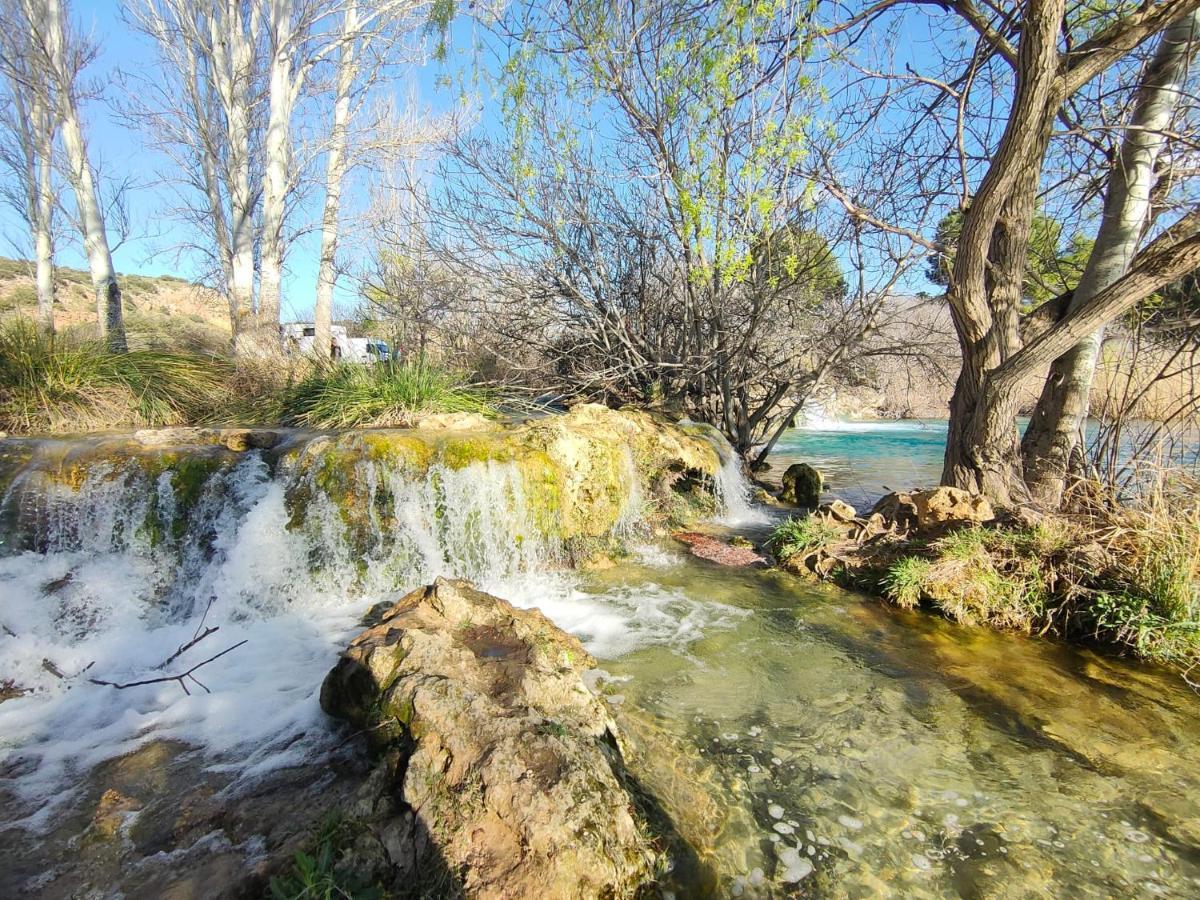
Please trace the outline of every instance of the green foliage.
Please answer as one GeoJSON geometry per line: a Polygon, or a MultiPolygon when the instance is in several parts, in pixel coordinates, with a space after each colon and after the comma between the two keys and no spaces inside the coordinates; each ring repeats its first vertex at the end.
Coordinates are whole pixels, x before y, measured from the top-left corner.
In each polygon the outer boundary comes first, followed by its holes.
{"type": "Polygon", "coordinates": [[[799,518],[792,517],[779,524],[773,531],[768,542],[768,546],[777,559],[785,560],[799,554],[806,553],[839,540],[843,537],[839,530],[821,519],[810,517],[799,518]]]}
{"type": "Polygon", "coordinates": [[[905,609],[912,609],[919,605],[922,595],[924,582],[933,566],[929,560],[911,556],[905,556],[893,563],[888,569],[882,580],[883,594],[892,602],[905,609]]]}
{"type": "MultiPolygon", "coordinates": [[[[1035,306],[1073,289],[1079,280],[1091,251],[1092,241],[1078,234],[1064,242],[1062,222],[1040,213],[1032,219],[1022,297],[1030,307],[1035,306]]],[[[943,287],[948,286],[956,249],[962,228],[964,214],[962,210],[953,210],[939,222],[934,242],[940,251],[929,257],[926,277],[933,283],[943,287]]]]}
{"type": "Polygon", "coordinates": [[[378,888],[361,884],[338,870],[337,865],[343,846],[349,838],[349,828],[337,819],[331,819],[322,826],[312,852],[298,851],[293,858],[290,871],[283,875],[271,878],[269,892],[270,900],[374,900],[383,896],[378,888]]]}
{"type": "Polygon", "coordinates": [[[371,366],[337,363],[323,364],[286,392],[282,400],[282,417],[286,424],[318,428],[339,428],[365,426],[406,426],[421,414],[463,412],[493,415],[494,408],[490,395],[485,389],[469,384],[464,377],[419,360],[402,362],[392,361],[371,366]]]}
{"type": "Polygon", "coordinates": [[[118,354],[109,352],[101,342],[57,339],[42,334],[33,323],[22,318],[8,321],[0,329],[0,430],[19,432],[65,432],[136,426],[177,424],[193,420],[219,398],[228,366],[215,359],[192,354],[140,351],[118,354]]]}
{"type": "Polygon", "coordinates": [[[792,287],[800,290],[814,305],[830,298],[839,299],[845,296],[848,288],[843,272],[826,239],[817,231],[797,225],[788,225],[775,230],[754,244],[751,253],[755,269],[755,279],[775,290],[792,287]]]}

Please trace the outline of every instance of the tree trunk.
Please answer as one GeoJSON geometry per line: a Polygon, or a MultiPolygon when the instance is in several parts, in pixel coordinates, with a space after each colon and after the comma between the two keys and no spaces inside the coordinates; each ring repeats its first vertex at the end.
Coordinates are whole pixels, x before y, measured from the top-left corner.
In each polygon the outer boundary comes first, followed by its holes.
{"type": "Polygon", "coordinates": [[[1024,9],[1016,72],[1016,92],[1003,136],[973,201],[965,213],[947,294],[962,354],[962,364],[952,398],[942,483],[985,494],[1000,506],[1023,501],[1026,493],[1021,472],[1015,416],[1015,396],[992,383],[991,374],[1020,348],[1017,319],[1030,226],[1052,119],[1062,99],[1057,95],[1060,66],[1057,41],[1065,7],[1064,0],[1029,0],[1024,9]]]}
{"type": "MultiPolygon", "coordinates": [[[[1102,220],[1087,264],[1066,311],[1071,312],[1125,275],[1142,239],[1149,218],[1156,163],[1166,141],[1164,130],[1169,128],[1196,44],[1195,39],[1200,23],[1200,13],[1192,13],[1167,29],[1147,69],[1117,163],[1109,176],[1102,220]]],[[[1059,507],[1071,458],[1078,444],[1089,408],[1090,392],[1103,340],[1103,327],[1081,341],[1053,362],[1022,444],[1025,479],[1034,500],[1049,508],[1059,507]]]]}
{"type": "Polygon", "coordinates": [[[292,44],[292,0],[270,0],[270,22],[271,50],[268,97],[268,119],[264,143],[265,166],[263,191],[261,264],[258,315],[258,328],[260,339],[264,346],[271,346],[271,339],[277,335],[280,318],[282,272],[285,253],[284,231],[290,174],[291,138],[290,126],[297,86],[293,83],[292,44]]]}
{"type": "Polygon", "coordinates": [[[38,185],[37,208],[35,215],[35,243],[36,281],[39,327],[47,334],[53,334],[55,329],[53,304],[55,299],[54,276],[54,254],[52,228],[53,224],[54,199],[52,187],[52,163],[46,155],[37,160],[38,174],[38,185]]]}
{"type": "Polygon", "coordinates": [[[63,143],[68,166],[68,176],[75,196],[80,226],[96,299],[99,332],[112,352],[126,352],[127,346],[123,319],[122,298],[113,263],[102,211],[75,102],[73,62],[68,59],[65,45],[63,11],[59,0],[46,0],[48,47],[59,102],[63,143]]]}
{"type": "Polygon", "coordinates": [[[319,357],[328,357],[331,352],[333,299],[336,277],[336,257],[339,227],[340,200],[343,180],[347,170],[347,147],[353,88],[358,69],[358,49],[357,45],[358,15],[356,6],[349,6],[344,14],[332,129],[328,148],[325,198],[322,227],[322,237],[314,315],[315,332],[314,349],[319,357]]]}

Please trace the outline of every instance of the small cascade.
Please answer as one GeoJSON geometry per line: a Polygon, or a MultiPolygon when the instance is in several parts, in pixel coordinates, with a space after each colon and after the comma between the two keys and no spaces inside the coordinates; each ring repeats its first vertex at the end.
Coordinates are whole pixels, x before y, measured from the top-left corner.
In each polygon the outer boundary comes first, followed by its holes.
{"type": "Polygon", "coordinates": [[[764,508],[753,503],[751,497],[751,485],[744,473],[743,465],[737,455],[726,446],[718,448],[721,455],[721,465],[715,478],[715,494],[718,500],[720,511],[717,521],[721,524],[733,527],[765,523],[770,520],[764,508]]]}
{"type": "MultiPolygon", "coordinates": [[[[316,698],[323,677],[368,607],[443,576],[464,578],[521,606],[538,606],[600,653],[622,653],[647,643],[687,640],[700,622],[723,621],[727,614],[672,595],[600,596],[580,592],[566,569],[581,547],[637,546],[661,492],[634,457],[647,452],[614,435],[563,438],[539,424],[520,440],[495,437],[419,438],[398,432],[327,438],[290,434],[278,449],[233,453],[215,445],[133,448],[126,439],[31,442],[0,460],[0,678],[28,693],[0,705],[0,770],[23,773],[13,787],[33,805],[32,826],[51,820],[59,794],[92,765],[154,740],[172,740],[213,753],[238,772],[259,771],[309,757],[330,735],[316,698]],[[119,691],[89,681],[133,682],[182,668],[238,644],[198,675],[203,683],[186,694],[175,681],[119,691]],[[171,654],[208,629],[217,629],[176,662],[171,654]]],[[[754,521],[748,486],[726,445],[684,434],[665,441],[689,465],[717,446],[725,463],[709,485],[728,521],[754,521]]]]}

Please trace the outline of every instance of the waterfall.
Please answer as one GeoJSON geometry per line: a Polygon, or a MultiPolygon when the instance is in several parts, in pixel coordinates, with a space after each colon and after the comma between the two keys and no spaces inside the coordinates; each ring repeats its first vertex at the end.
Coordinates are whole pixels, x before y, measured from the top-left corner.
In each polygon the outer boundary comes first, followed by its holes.
{"type": "MultiPolygon", "coordinates": [[[[519,605],[537,606],[600,654],[620,654],[643,644],[694,638],[698,623],[729,616],[728,610],[703,610],[672,592],[592,594],[579,590],[564,568],[570,556],[560,517],[608,523],[606,533],[585,532],[588,540],[636,542],[644,532],[649,492],[629,446],[614,440],[612,454],[595,453],[590,471],[544,455],[447,460],[423,444],[410,461],[374,451],[365,440],[304,438],[282,451],[233,454],[206,447],[135,453],[103,441],[28,442],[33,451],[20,459],[0,454],[0,679],[11,680],[29,694],[0,704],[0,772],[21,772],[11,786],[32,804],[31,826],[47,824],[84,770],[151,740],[174,740],[212,752],[239,772],[249,773],[303,759],[331,738],[316,698],[324,673],[354,633],[363,610],[441,576],[463,577],[519,605]],[[123,683],[181,669],[242,641],[247,642],[197,674],[203,683],[186,694],[175,681],[123,690],[91,684],[89,678],[123,683]],[[162,666],[177,648],[214,626],[216,630],[176,663],[162,666]],[[564,491],[584,487],[569,503],[564,491]]],[[[729,453],[714,486],[728,520],[748,518],[748,486],[729,453]]]]}

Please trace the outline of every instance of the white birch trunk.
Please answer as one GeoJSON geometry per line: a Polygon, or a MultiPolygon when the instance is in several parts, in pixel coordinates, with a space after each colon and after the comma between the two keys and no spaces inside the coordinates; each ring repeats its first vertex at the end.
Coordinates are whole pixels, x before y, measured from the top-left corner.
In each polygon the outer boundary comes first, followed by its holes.
{"type": "Polygon", "coordinates": [[[74,93],[75,74],[67,57],[63,12],[60,0],[46,0],[46,22],[48,51],[57,93],[64,151],[67,159],[68,175],[76,200],[79,222],[96,298],[99,332],[113,352],[126,352],[127,346],[124,324],[121,293],[116,275],[94,178],[87,156],[87,150],[74,93]]]}
{"type": "Polygon", "coordinates": [[[328,357],[331,351],[333,299],[336,277],[336,259],[342,184],[348,168],[347,147],[353,88],[359,67],[357,37],[359,25],[357,6],[350,5],[344,13],[332,128],[327,155],[325,199],[322,224],[322,236],[314,315],[315,332],[314,349],[319,357],[328,357]]]}
{"type": "MultiPolygon", "coordinates": [[[[1196,51],[1200,11],[1186,16],[1165,31],[1147,71],[1115,166],[1108,181],[1102,220],[1087,264],[1067,310],[1075,309],[1124,276],[1137,252],[1149,220],[1158,158],[1166,143],[1166,135],[1179,99],[1190,60],[1196,51]]],[[[1105,334],[1102,327],[1054,361],[1022,443],[1026,482],[1035,501],[1054,509],[1060,504],[1071,457],[1076,450],[1089,409],[1090,392],[1105,334]]]]}
{"type": "Polygon", "coordinates": [[[264,145],[265,158],[262,212],[261,266],[258,317],[260,339],[266,347],[277,333],[280,316],[282,272],[285,252],[284,231],[290,172],[291,140],[291,119],[298,87],[293,78],[293,0],[269,0],[271,44],[271,55],[269,63],[268,119],[264,145]]]}
{"type": "MultiPolygon", "coordinates": [[[[54,276],[53,217],[55,200],[52,183],[52,162],[47,152],[37,160],[38,193],[34,229],[36,280],[39,326],[48,334],[53,334],[55,329],[53,304],[55,299],[54,276]]],[[[47,118],[43,110],[43,122],[47,118]]]]}

